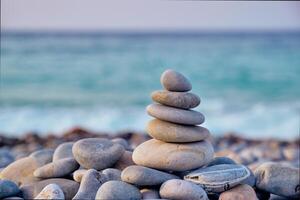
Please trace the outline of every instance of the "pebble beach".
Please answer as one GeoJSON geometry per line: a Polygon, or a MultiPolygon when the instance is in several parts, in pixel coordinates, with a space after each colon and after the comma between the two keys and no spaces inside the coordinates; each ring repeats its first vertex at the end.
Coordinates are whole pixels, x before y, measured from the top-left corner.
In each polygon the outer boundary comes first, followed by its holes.
{"type": "Polygon", "coordinates": [[[209,199],[230,200],[296,199],[300,198],[300,138],[292,140],[264,139],[248,139],[237,133],[227,133],[222,136],[214,136],[207,127],[200,126],[205,121],[209,121],[203,114],[193,109],[201,104],[201,98],[196,94],[192,93],[192,83],[181,73],[171,70],[166,70],[161,76],[162,89],[151,93],[153,104],[147,106],[146,111],[152,118],[145,126],[146,133],[125,131],[114,134],[108,133],[94,132],[77,127],[59,135],[50,135],[42,136],[37,133],[28,133],[20,137],[0,136],[0,199],[117,199],[193,199],[205,200],[209,199]]]}

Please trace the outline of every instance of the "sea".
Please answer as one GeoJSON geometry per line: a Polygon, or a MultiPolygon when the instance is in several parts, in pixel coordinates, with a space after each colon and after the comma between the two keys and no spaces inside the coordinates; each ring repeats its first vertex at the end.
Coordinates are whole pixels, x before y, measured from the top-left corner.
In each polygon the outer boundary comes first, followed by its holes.
{"type": "Polygon", "coordinates": [[[18,136],[28,132],[36,132],[40,134],[60,134],[76,126],[82,127],[92,131],[107,132],[113,134],[125,131],[143,132],[148,121],[152,118],[146,114],[145,107],[152,102],[150,95],[152,91],[161,90],[160,75],[165,69],[174,69],[184,74],[192,83],[192,92],[200,96],[202,102],[195,110],[202,112],[206,119],[204,124],[215,136],[232,133],[251,138],[268,138],[291,139],[299,137],[300,117],[300,32],[169,32],[165,33],[153,32],[1,32],[1,65],[0,88],[0,134],[18,136]]]}

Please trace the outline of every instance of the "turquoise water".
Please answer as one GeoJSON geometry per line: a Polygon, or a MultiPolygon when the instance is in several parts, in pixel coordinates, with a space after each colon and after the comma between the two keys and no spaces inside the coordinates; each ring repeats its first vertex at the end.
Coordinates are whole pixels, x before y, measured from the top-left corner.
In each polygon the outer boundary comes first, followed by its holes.
{"type": "Polygon", "coordinates": [[[197,109],[205,114],[206,118],[204,125],[210,129],[213,134],[220,134],[231,131],[238,132],[250,137],[268,137],[291,138],[295,137],[299,134],[300,110],[300,33],[236,34],[115,34],[49,34],[20,34],[6,33],[1,36],[1,84],[0,107],[0,132],[8,134],[21,134],[28,131],[50,132],[59,133],[75,125],[79,125],[92,130],[99,130],[115,132],[122,130],[143,130],[148,118],[145,112],[145,106],[151,102],[150,92],[161,88],[159,81],[160,75],[165,69],[170,68],[180,71],[190,79],[193,85],[193,92],[201,97],[202,103],[197,109]]]}

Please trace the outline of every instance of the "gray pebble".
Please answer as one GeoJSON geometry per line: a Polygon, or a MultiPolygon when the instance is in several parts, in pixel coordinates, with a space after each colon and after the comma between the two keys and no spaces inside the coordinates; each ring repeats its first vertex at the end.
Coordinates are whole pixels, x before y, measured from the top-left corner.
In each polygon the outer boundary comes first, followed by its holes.
{"type": "Polygon", "coordinates": [[[185,110],[163,105],[157,104],[152,104],[146,107],[146,109],[148,114],[155,118],[165,121],[181,124],[188,125],[197,125],[202,124],[205,120],[205,118],[203,114],[199,112],[192,110],[185,110]]]}
{"type": "Polygon", "coordinates": [[[108,181],[101,186],[97,192],[96,199],[105,200],[111,199],[126,200],[138,200],[142,198],[142,196],[139,190],[139,189],[134,186],[124,182],[120,181],[108,181]]]}
{"type": "Polygon", "coordinates": [[[220,165],[216,165],[209,167],[203,168],[193,171],[184,177],[184,179],[195,183],[199,185],[208,192],[222,192],[234,187],[235,186],[239,184],[250,176],[250,172],[248,168],[242,165],[228,164],[222,164],[220,165]]]}
{"type": "Polygon", "coordinates": [[[7,197],[9,197],[19,194],[20,191],[17,185],[13,182],[9,180],[3,180],[5,179],[1,180],[0,181],[0,199],[7,197]]]}
{"type": "Polygon", "coordinates": [[[173,180],[169,180],[162,184],[160,188],[160,194],[161,198],[176,200],[183,200],[187,199],[192,200],[208,200],[208,198],[206,192],[199,186],[191,182],[186,181],[182,180],[175,179],[173,180]]]}
{"type": "Polygon", "coordinates": [[[122,138],[115,138],[111,140],[113,143],[119,144],[123,146],[125,150],[130,150],[131,149],[130,146],[126,140],[122,138]]]}
{"type": "Polygon", "coordinates": [[[142,186],[149,186],[160,185],[164,182],[171,179],[178,179],[180,178],[176,176],[168,173],[153,169],[141,166],[135,165],[131,166],[130,166],[123,170],[121,175],[122,181],[124,181],[135,185],[142,186]]]}
{"type": "Polygon", "coordinates": [[[74,158],[63,158],[65,159],[60,159],[56,161],[49,163],[39,168],[34,171],[34,176],[40,178],[54,178],[63,177],[70,174],[79,168],[79,164],[77,162],[74,158]]]}
{"type": "Polygon", "coordinates": [[[105,176],[108,181],[113,180],[117,180],[121,181],[121,171],[117,169],[112,168],[108,168],[106,169],[101,171],[101,173],[105,176]]]}
{"type": "Polygon", "coordinates": [[[206,166],[208,167],[216,165],[225,164],[235,164],[237,163],[233,160],[227,157],[216,157],[206,166]]]}
{"type": "Polygon", "coordinates": [[[75,142],[67,142],[60,144],[55,150],[55,151],[53,155],[53,161],[56,161],[60,159],[67,158],[73,158],[72,148],[74,143],[75,142]]]}
{"type": "Polygon", "coordinates": [[[188,91],[192,89],[192,86],[188,79],[180,73],[170,69],[168,69],[162,73],[160,80],[162,85],[165,89],[169,91],[184,92],[188,91]]]}
{"type": "Polygon", "coordinates": [[[63,200],[65,199],[64,194],[62,190],[59,186],[60,185],[54,184],[50,184],[46,186],[35,198],[36,199],[46,199],[57,200],[55,199],[63,200]]]}
{"type": "Polygon", "coordinates": [[[77,193],[73,198],[73,200],[78,199],[78,200],[83,199],[95,199],[96,195],[97,192],[100,186],[105,182],[106,182],[106,176],[93,169],[89,169],[84,175],[82,178],[81,183],[79,189],[77,193]]]}
{"type": "Polygon", "coordinates": [[[85,168],[89,169],[93,169],[100,170],[113,166],[121,157],[124,152],[125,151],[123,146],[119,144],[115,144],[109,140],[108,139],[94,138],[89,138],[87,139],[83,139],[76,142],[73,146],[72,151],[75,158],[79,164],[85,168]]]}

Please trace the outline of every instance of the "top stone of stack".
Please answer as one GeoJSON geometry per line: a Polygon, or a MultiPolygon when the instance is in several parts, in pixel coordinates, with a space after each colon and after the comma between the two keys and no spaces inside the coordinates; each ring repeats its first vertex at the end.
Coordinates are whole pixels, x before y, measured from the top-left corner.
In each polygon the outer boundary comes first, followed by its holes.
{"type": "Polygon", "coordinates": [[[181,74],[173,70],[169,69],[168,68],[162,75],[160,80],[162,85],[166,90],[174,92],[186,92],[191,90],[192,88],[192,86],[188,79],[181,74]]]}

